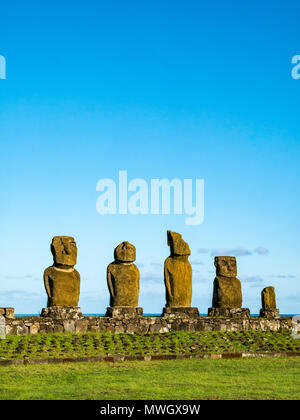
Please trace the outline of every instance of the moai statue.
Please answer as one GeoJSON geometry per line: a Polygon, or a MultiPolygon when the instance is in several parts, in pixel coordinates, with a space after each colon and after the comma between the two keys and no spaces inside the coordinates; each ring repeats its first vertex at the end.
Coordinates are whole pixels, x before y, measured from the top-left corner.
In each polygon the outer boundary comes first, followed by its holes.
{"type": "Polygon", "coordinates": [[[209,316],[227,316],[231,317],[235,316],[242,317],[249,317],[250,315],[249,309],[245,308],[242,308],[242,296],[241,283],[237,277],[237,269],[236,258],[231,256],[216,256],[214,262],[216,269],[216,276],[214,281],[212,305],[212,308],[209,308],[208,313],[209,316]]]}
{"type": "Polygon", "coordinates": [[[185,314],[189,316],[199,315],[199,312],[197,308],[191,308],[192,292],[192,268],[188,258],[191,253],[189,246],[182,238],[181,234],[167,230],[167,242],[170,247],[170,256],[165,260],[164,267],[164,279],[166,290],[166,305],[163,311],[163,315],[167,315],[176,313],[183,317],[185,314]]]}
{"type": "Polygon", "coordinates": [[[107,282],[110,295],[110,307],[107,309],[106,316],[115,317],[130,317],[144,314],[142,308],[138,308],[139,294],[139,271],[137,267],[134,263],[136,259],[136,247],[125,240],[115,248],[114,253],[115,261],[108,265],[107,270],[107,282]]]}
{"type": "Polygon", "coordinates": [[[269,287],[264,288],[261,293],[262,308],[260,310],[260,317],[271,318],[279,318],[279,309],[276,308],[276,301],[275,290],[273,286],[269,286],[269,287]]]}
{"type": "Polygon", "coordinates": [[[44,271],[44,284],[48,298],[47,307],[42,310],[42,316],[49,316],[61,318],[76,318],[82,316],[78,303],[80,291],[80,275],[74,267],[77,259],[77,248],[74,238],[67,236],[55,236],[52,241],[51,246],[51,250],[55,263],[44,271]]]}

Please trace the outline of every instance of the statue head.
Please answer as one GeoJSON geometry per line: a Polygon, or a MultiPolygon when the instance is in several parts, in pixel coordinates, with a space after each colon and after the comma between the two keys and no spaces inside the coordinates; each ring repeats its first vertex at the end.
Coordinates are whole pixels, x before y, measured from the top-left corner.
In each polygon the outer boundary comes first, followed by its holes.
{"type": "Polygon", "coordinates": [[[216,256],[214,260],[214,264],[216,268],[216,276],[232,277],[236,277],[237,275],[237,269],[236,258],[231,256],[216,256]]]}
{"type": "Polygon", "coordinates": [[[115,261],[120,262],[124,262],[131,263],[135,261],[136,257],[136,250],[135,246],[126,241],[124,241],[116,247],[114,251],[114,255],[115,261]]]}
{"type": "Polygon", "coordinates": [[[72,267],[76,264],[77,258],[77,247],[75,241],[73,237],[65,236],[55,236],[52,241],[51,246],[51,251],[53,255],[54,261],[54,266],[61,266],[72,267]]]}
{"type": "Polygon", "coordinates": [[[168,244],[170,247],[171,252],[171,256],[187,256],[191,254],[191,252],[188,244],[183,240],[181,235],[178,233],[167,230],[167,238],[168,244]]]}

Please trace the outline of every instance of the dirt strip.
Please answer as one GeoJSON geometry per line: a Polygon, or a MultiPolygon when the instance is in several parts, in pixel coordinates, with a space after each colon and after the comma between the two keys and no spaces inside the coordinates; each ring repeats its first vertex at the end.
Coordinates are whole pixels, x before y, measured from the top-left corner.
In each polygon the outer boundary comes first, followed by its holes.
{"type": "Polygon", "coordinates": [[[300,352],[285,352],[273,353],[233,353],[211,354],[198,354],[192,355],[188,354],[174,355],[156,355],[134,356],[98,356],[94,357],[62,358],[34,359],[24,358],[25,359],[5,360],[0,360],[0,366],[21,365],[51,364],[82,362],[108,362],[113,363],[125,361],[146,361],[169,360],[173,360],[197,358],[216,359],[250,358],[259,358],[263,357],[267,358],[274,357],[291,357],[300,356],[300,352]]]}

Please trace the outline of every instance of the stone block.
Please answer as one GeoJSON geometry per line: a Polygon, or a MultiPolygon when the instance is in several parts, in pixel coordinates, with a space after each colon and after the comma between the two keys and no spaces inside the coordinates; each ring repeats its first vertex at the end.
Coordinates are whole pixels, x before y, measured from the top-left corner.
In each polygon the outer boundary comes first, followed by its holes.
{"type": "Polygon", "coordinates": [[[264,309],[262,308],[261,307],[259,316],[263,318],[272,319],[276,319],[280,318],[279,309],[264,309]]]}
{"type": "Polygon", "coordinates": [[[250,318],[250,310],[247,308],[223,308],[213,307],[208,309],[208,316],[211,317],[236,318],[250,318]]]}
{"type": "MultiPolygon", "coordinates": [[[[54,328],[52,322],[41,322],[40,325],[40,333],[52,333],[54,332],[54,328]]],[[[60,324],[57,324],[59,323],[55,324],[56,326],[60,324]]]]}
{"type": "Polygon", "coordinates": [[[17,322],[19,323],[16,326],[16,335],[27,335],[29,332],[29,328],[24,325],[25,324],[21,322],[17,322]]]}
{"type": "Polygon", "coordinates": [[[125,331],[123,326],[116,326],[114,330],[114,333],[118,334],[120,333],[124,333],[125,331]]]}
{"type": "Polygon", "coordinates": [[[14,317],[14,313],[15,309],[11,307],[7,307],[6,309],[5,307],[5,317],[8,319],[13,319],[14,317]]]}
{"type": "Polygon", "coordinates": [[[74,333],[75,331],[75,320],[64,320],[63,322],[63,326],[64,332],[70,333],[74,333]]]}
{"type": "Polygon", "coordinates": [[[184,318],[195,318],[199,317],[199,311],[197,307],[165,307],[164,306],[162,315],[163,317],[184,318]]]}
{"type": "Polygon", "coordinates": [[[0,315],[0,339],[5,339],[6,337],[6,321],[4,316],[2,315],[0,315]]]}
{"type": "Polygon", "coordinates": [[[35,334],[39,333],[39,324],[37,323],[35,323],[29,326],[29,334],[35,334]]]}
{"type": "Polygon", "coordinates": [[[13,319],[14,317],[14,313],[15,309],[11,307],[1,307],[0,310],[0,316],[3,316],[8,319],[13,319]]]}
{"type": "Polygon", "coordinates": [[[142,317],[143,315],[143,308],[139,307],[118,306],[120,307],[114,306],[116,307],[108,307],[105,316],[108,317],[116,319],[129,319],[133,318],[142,317]]]}
{"type": "Polygon", "coordinates": [[[53,324],[53,333],[61,333],[66,332],[62,323],[58,323],[56,322],[54,323],[53,324]]]}
{"type": "Polygon", "coordinates": [[[83,333],[87,332],[88,328],[88,320],[82,319],[78,319],[80,320],[76,320],[75,325],[75,332],[78,333],[83,333]]]}
{"type": "Polygon", "coordinates": [[[42,317],[46,317],[56,319],[82,319],[83,317],[80,307],[66,306],[49,306],[51,307],[43,308],[40,316],[42,317]]]}

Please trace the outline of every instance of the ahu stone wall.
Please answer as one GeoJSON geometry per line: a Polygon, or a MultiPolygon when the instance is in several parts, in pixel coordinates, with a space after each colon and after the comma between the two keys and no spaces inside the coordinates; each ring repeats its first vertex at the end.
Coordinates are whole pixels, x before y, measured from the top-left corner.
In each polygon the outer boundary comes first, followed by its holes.
{"type": "Polygon", "coordinates": [[[190,317],[179,317],[172,315],[159,317],[145,316],[115,318],[103,316],[85,316],[79,319],[58,319],[43,317],[19,317],[6,319],[6,336],[45,333],[57,333],[70,332],[75,333],[98,332],[125,333],[132,333],[144,335],[150,333],[165,333],[173,331],[227,331],[250,330],[272,331],[287,330],[291,332],[297,330],[300,332],[300,319],[297,324],[291,317],[281,317],[277,319],[271,319],[255,317],[243,318],[229,318],[202,316],[190,317]]]}

